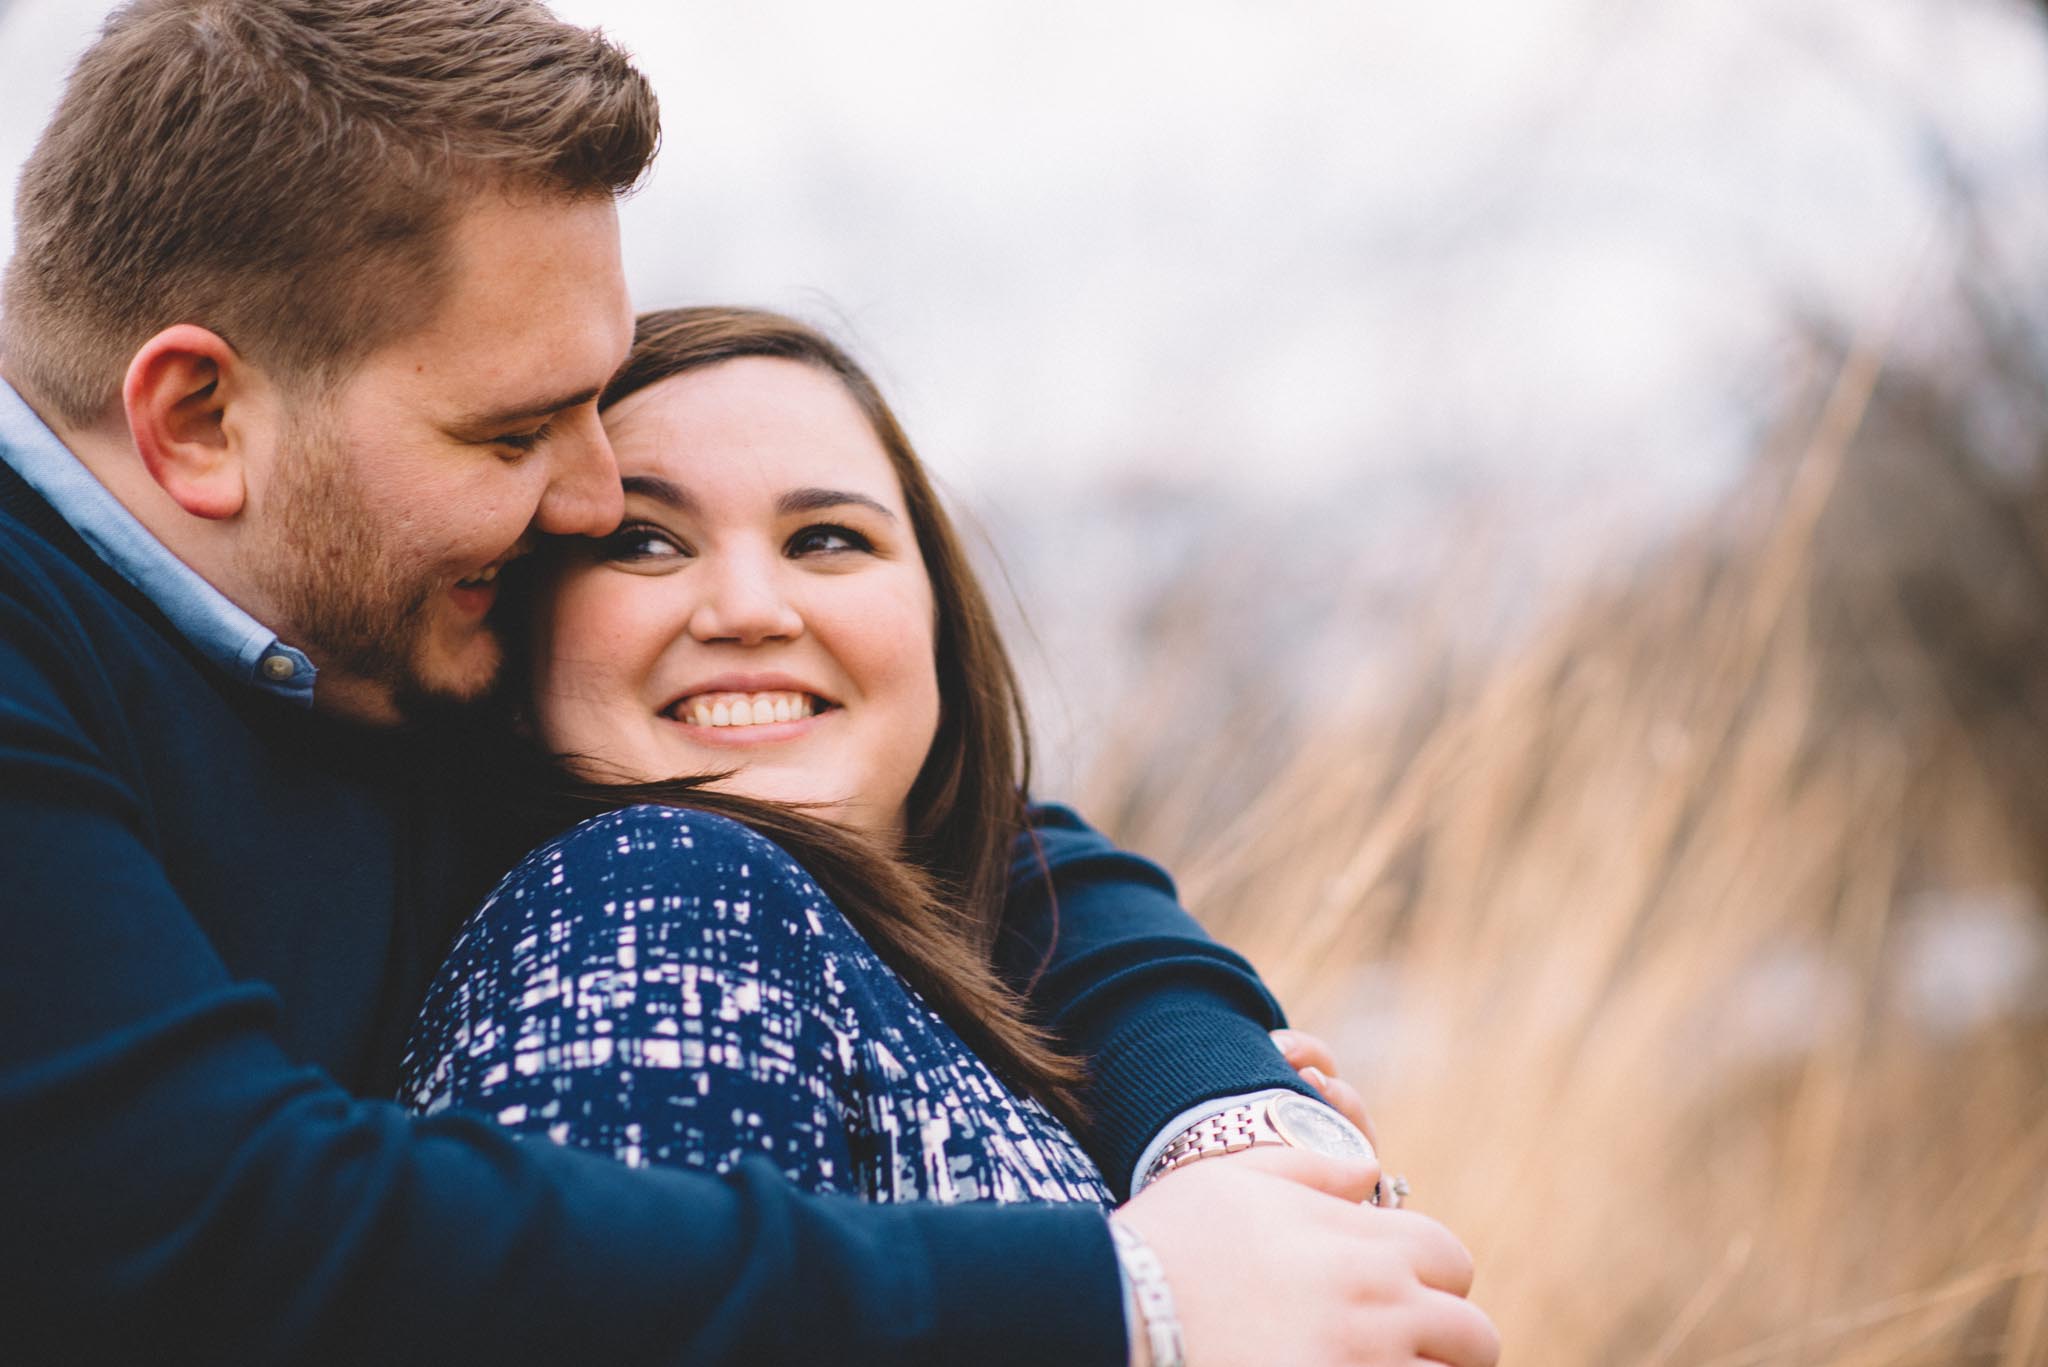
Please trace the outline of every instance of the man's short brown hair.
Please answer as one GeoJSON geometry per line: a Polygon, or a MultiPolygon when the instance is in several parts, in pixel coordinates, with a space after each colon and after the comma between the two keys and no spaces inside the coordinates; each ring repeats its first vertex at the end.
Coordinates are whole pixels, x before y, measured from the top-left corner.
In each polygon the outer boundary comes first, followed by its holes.
{"type": "Polygon", "coordinates": [[[645,78],[602,35],[561,22],[534,0],[135,0],[115,13],[73,71],[58,110],[23,171],[17,195],[17,242],[5,279],[4,360],[15,382],[74,424],[94,422],[116,397],[130,357],[152,334],[181,321],[205,326],[288,381],[336,380],[381,343],[423,324],[436,305],[445,231],[466,198],[487,190],[574,195],[621,195],[642,177],[658,140],[657,102],[645,78]]]}

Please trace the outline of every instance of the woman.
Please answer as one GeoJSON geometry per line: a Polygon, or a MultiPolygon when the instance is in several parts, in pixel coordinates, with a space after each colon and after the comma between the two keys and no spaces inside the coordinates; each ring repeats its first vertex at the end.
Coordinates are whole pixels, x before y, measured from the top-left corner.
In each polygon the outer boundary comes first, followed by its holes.
{"type": "Polygon", "coordinates": [[[626,487],[626,520],[608,539],[554,547],[539,590],[529,657],[532,736],[614,808],[527,856],[464,930],[429,998],[407,1063],[407,1095],[425,1110],[455,1104],[625,1160],[727,1168],[749,1154],[770,1157],[802,1185],[874,1198],[1108,1200],[1099,1174],[1049,1110],[1070,1112],[1078,1068],[1035,1031],[992,967],[1014,847],[1026,832],[1024,716],[991,613],[921,466],[872,382],[835,345],[776,315],[730,309],[649,314],[603,406],[626,487]],[[595,881],[618,892],[606,917],[565,924],[564,899],[595,881]]]}
{"type": "MultiPolygon", "coordinates": [[[[1026,740],[1015,685],[984,599],[903,433],[864,374],[822,336],[774,314],[686,309],[642,318],[632,357],[604,401],[626,491],[626,521],[600,542],[555,547],[537,590],[523,726],[575,778],[556,791],[607,810],[528,854],[466,925],[428,998],[405,1066],[408,1098],[427,1111],[454,1105],[624,1161],[726,1169],[766,1159],[804,1188],[884,1199],[1109,1202],[1106,1185],[1054,1112],[1072,1115],[1077,1065],[1050,1046],[998,975],[1007,899],[1036,878],[1048,891],[1076,846],[1071,815],[1025,809],[1026,740]]],[[[1303,1236],[1343,1250],[1293,1306],[1237,1303],[1210,1287],[1206,1343],[1253,1335],[1252,1361],[1282,1328],[1329,1318],[1345,1343],[1472,1367],[1493,1361],[1484,1318],[1463,1303],[1470,1269],[1452,1238],[1397,1211],[1338,1235],[1323,1205],[1303,1210],[1303,1236]]],[[[1123,1248],[1143,1197],[1118,1218],[1134,1352],[1179,1360],[1156,1261],[1123,1248]]],[[[1355,1091],[1317,1071],[1331,1065],[1319,1042],[1295,1036],[1286,1054],[1343,1112],[1363,1122],[1355,1091]]],[[[1115,939],[1122,971],[1150,969],[1144,941],[1115,939]]],[[[1131,862],[1082,829],[1081,863],[1131,862]]],[[[1327,1191],[1331,1172],[1313,1166],[1279,1171],[1327,1191]]]]}

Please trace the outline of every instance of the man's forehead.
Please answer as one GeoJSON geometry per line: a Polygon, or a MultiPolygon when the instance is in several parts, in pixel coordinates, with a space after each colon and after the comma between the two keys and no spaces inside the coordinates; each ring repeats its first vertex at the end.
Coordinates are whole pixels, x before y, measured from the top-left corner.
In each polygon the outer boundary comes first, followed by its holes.
{"type": "Polygon", "coordinates": [[[436,309],[422,327],[391,342],[381,358],[386,366],[407,372],[405,383],[443,393],[445,422],[470,426],[517,424],[592,401],[623,360],[631,341],[633,321],[620,262],[616,214],[610,201],[585,198],[511,199],[491,194],[472,201],[450,232],[447,268],[436,309]]]}

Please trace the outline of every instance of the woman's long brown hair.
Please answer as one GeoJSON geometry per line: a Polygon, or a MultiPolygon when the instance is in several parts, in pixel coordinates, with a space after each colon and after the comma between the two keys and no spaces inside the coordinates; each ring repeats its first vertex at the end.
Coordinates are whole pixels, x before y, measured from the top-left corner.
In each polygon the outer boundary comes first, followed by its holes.
{"type": "Polygon", "coordinates": [[[744,357],[780,358],[815,367],[837,377],[866,415],[898,478],[932,587],[936,616],[935,657],[941,713],[935,739],[908,797],[900,850],[794,807],[716,792],[702,776],[648,784],[556,783],[557,796],[584,810],[649,800],[730,815],[774,840],[806,868],[885,960],[907,979],[988,1062],[1070,1121],[1079,1115],[1075,1091],[1084,1069],[1030,1021],[1023,1000],[993,971],[992,952],[1002,925],[1013,847],[1025,832],[1030,740],[1017,682],[984,593],[920,461],[874,382],[841,348],[815,329],[772,312],[732,308],[687,308],[650,312],[638,318],[633,351],[600,400],[604,409],[650,385],[686,372],[744,357]]]}

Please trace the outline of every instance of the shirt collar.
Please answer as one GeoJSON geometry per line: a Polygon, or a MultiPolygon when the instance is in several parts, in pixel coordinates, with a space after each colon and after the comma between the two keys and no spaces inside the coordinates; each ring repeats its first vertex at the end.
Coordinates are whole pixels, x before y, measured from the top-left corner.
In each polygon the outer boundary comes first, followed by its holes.
{"type": "Polygon", "coordinates": [[[74,455],[6,381],[0,379],[0,456],[67,521],[104,561],[153,603],[200,652],[238,681],[307,707],[312,703],[317,670],[304,653],[288,645],[227,598],[156,539],[74,455]]]}

